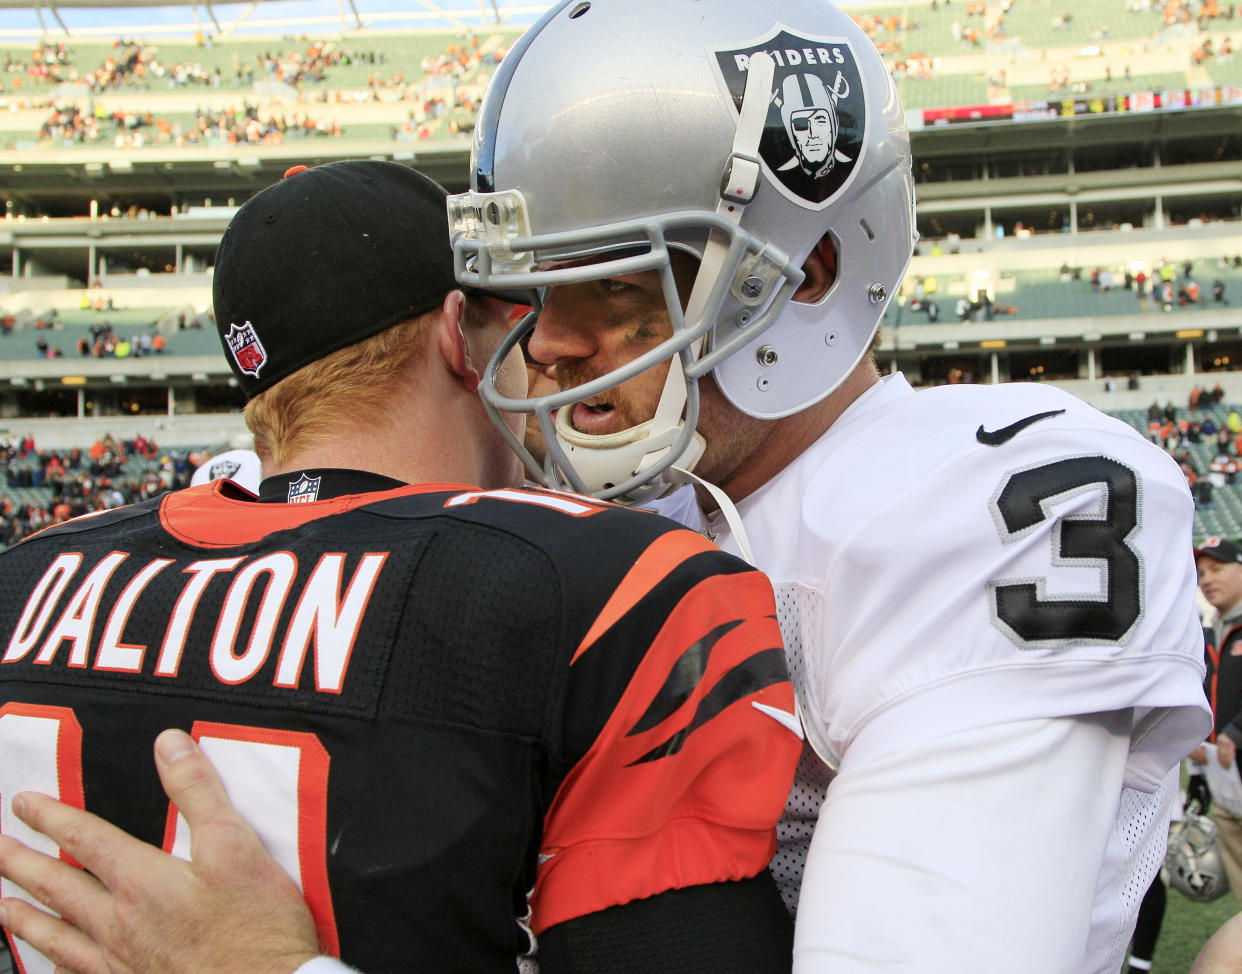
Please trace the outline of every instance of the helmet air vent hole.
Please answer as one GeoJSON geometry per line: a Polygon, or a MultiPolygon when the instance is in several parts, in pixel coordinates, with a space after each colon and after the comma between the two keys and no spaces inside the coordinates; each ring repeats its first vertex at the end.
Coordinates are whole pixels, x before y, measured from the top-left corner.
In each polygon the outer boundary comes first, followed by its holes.
{"type": "Polygon", "coordinates": [[[589,11],[591,7],[591,2],[583,2],[574,6],[568,15],[570,19],[577,19],[589,11]]]}
{"type": "Polygon", "coordinates": [[[876,238],[875,234],[869,225],[866,220],[860,220],[860,226],[870,242],[874,242],[876,238]]]}

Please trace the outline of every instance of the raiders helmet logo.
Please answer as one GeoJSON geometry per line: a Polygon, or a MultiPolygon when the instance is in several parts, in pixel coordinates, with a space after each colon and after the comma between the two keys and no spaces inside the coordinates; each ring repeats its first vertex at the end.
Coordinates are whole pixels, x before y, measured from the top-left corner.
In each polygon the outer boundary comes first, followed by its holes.
{"type": "Polygon", "coordinates": [[[231,324],[225,338],[227,346],[239,370],[243,373],[258,378],[261,369],[267,362],[266,353],[251,323],[247,320],[243,325],[231,324]]]}
{"type": "Polygon", "coordinates": [[[212,464],[209,469],[209,478],[212,480],[226,478],[231,478],[240,470],[241,466],[239,462],[232,460],[222,460],[212,464]]]}
{"type": "Polygon", "coordinates": [[[766,172],[786,196],[797,204],[818,209],[826,206],[847,186],[865,151],[867,117],[864,86],[852,45],[847,39],[794,34],[779,24],[770,35],[737,48],[712,50],[720,79],[740,112],[750,55],[763,50],[775,60],[774,90],[770,94],[768,116],[759,151],[766,172]]]}
{"type": "Polygon", "coordinates": [[[288,485],[287,502],[291,504],[300,503],[311,503],[317,501],[322,477],[310,478],[303,473],[298,480],[288,485]]]}

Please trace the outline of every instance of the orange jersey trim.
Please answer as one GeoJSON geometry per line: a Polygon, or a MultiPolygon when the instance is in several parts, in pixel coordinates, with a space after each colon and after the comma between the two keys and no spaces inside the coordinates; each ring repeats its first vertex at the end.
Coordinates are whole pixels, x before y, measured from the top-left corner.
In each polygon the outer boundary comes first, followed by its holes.
{"type": "Polygon", "coordinates": [[[769,582],[756,571],[705,579],[685,596],[656,637],[591,750],[569,771],[546,816],[540,866],[531,900],[535,933],[568,920],[676,888],[753,877],[767,866],[776,848],[775,826],[784,806],[802,748],[801,737],[753,704],[794,714],[794,692],[784,672],[783,650],[769,582]],[[707,719],[694,722],[706,697],[760,659],[779,662],[779,677],[741,696],[707,719]],[[670,681],[693,688],[659,721],[649,718],[655,700],[667,700],[670,681]],[[681,678],[690,658],[703,659],[706,664],[687,681],[681,678]],[[714,637],[709,653],[696,656],[692,650],[714,637]]]}
{"type": "Polygon", "coordinates": [[[276,531],[292,529],[322,518],[341,514],[359,507],[395,497],[439,492],[478,490],[470,485],[450,484],[419,484],[383,491],[346,495],[305,504],[262,503],[252,499],[238,499],[222,493],[223,481],[214,482],[166,494],[159,507],[160,522],[165,531],[183,543],[204,548],[227,548],[252,543],[276,531]]]}
{"type": "Polygon", "coordinates": [[[576,651],[571,662],[575,661],[620,618],[642,600],[673,570],[693,556],[705,551],[717,551],[716,547],[697,533],[687,530],[663,534],[646,549],[633,565],[597,617],[576,651]]]}

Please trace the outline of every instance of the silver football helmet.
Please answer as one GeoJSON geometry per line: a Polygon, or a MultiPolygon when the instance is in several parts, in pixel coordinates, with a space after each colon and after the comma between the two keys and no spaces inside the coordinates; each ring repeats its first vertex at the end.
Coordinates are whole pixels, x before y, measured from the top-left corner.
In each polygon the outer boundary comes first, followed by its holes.
{"type": "Polygon", "coordinates": [[[704,447],[697,425],[700,379],[710,373],[731,405],[751,416],[773,420],[801,411],[836,389],[866,354],[885,308],[906,272],[916,238],[910,149],[905,119],[891,76],[873,45],[847,14],[824,0],[561,0],[515,43],[492,78],[481,106],[472,152],[472,191],[449,198],[450,224],[459,281],[490,289],[543,288],[649,270],[660,272],[674,334],[655,349],[588,383],[551,395],[515,401],[498,394],[494,380],[498,362],[535,327],[540,301],[497,352],[481,387],[489,412],[525,411],[541,424],[549,450],[541,469],[510,433],[507,438],[542,482],[610,499],[639,500],[667,490],[670,468],[691,469],[704,447]],[[597,395],[668,361],[663,398],[652,420],[619,433],[590,437],[572,427],[567,406],[597,395]],[[836,249],[836,281],[817,304],[793,302],[807,256],[827,234],[836,249]],[[669,264],[672,249],[688,252],[700,261],[689,301],[678,293],[669,264]]]}
{"type": "Polygon", "coordinates": [[[1172,823],[1164,866],[1170,884],[1193,901],[1204,902],[1215,900],[1229,891],[1230,886],[1217,845],[1215,821],[1199,812],[1197,806],[1193,804],[1186,810],[1183,821],[1172,823]]]}

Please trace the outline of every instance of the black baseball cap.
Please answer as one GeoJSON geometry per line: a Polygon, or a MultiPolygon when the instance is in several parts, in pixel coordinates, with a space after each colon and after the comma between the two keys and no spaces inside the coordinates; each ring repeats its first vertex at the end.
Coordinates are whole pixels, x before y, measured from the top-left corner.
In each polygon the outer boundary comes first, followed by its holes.
{"type": "Polygon", "coordinates": [[[1205,555],[1222,562],[1229,563],[1242,563],[1242,548],[1234,541],[1218,537],[1209,537],[1203,543],[1194,549],[1195,556],[1205,555]]]}
{"type": "Polygon", "coordinates": [[[460,286],[455,280],[446,206],[447,190],[422,174],[396,162],[351,159],[313,167],[295,166],[280,181],[260,192],[237,210],[217,248],[213,285],[214,313],[225,354],[247,400],[306,365],[394,325],[438,307],[451,289],[487,294],[512,303],[531,304],[526,293],[484,292],[460,286]]]}

